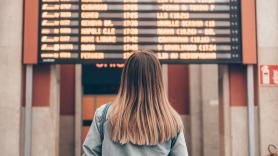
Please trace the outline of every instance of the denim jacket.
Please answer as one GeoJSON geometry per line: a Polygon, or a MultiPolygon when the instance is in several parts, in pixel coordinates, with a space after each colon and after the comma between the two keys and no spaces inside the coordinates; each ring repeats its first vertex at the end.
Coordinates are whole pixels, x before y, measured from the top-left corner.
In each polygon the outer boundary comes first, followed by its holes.
{"type": "MultiPolygon", "coordinates": [[[[125,144],[123,145],[119,143],[111,141],[110,133],[107,120],[104,123],[104,137],[102,142],[100,136],[99,127],[101,118],[105,105],[104,105],[97,109],[92,123],[89,130],[88,134],[84,142],[83,147],[84,152],[82,156],[169,156],[188,156],[187,146],[186,145],[183,132],[179,133],[174,144],[172,144],[172,139],[162,144],[152,145],[143,145],[125,144]]],[[[108,109],[113,109],[112,107],[108,109]]]]}

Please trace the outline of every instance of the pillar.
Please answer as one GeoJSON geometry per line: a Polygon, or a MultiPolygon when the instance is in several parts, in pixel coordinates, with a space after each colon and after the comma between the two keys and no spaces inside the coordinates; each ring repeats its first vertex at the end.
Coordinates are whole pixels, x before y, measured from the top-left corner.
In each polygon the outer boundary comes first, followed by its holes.
{"type": "Polygon", "coordinates": [[[203,133],[202,124],[202,108],[201,89],[201,65],[191,65],[189,66],[189,70],[190,76],[189,74],[190,84],[189,86],[190,90],[190,125],[191,131],[190,129],[191,135],[191,155],[198,156],[203,156],[203,146],[204,146],[202,137],[203,133]]]}
{"type": "Polygon", "coordinates": [[[19,0],[9,1],[11,0],[2,0],[0,3],[0,11],[1,9],[0,18],[1,22],[0,23],[0,71],[0,87],[1,85],[0,94],[0,147],[1,155],[16,156],[20,155],[20,139],[21,122],[20,118],[21,114],[20,112],[22,104],[22,65],[21,61],[22,53],[22,17],[23,1],[19,0]]]}
{"type": "MultiPolygon", "coordinates": [[[[278,65],[278,21],[277,23],[278,15],[278,0],[270,0],[266,1],[262,0],[257,0],[257,21],[258,53],[258,64],[271,64],[278,65]]],[[[265,155],[269,154],[267,148],[269,144],[273,144],[278,146],[278,115],[278,86],[272,86],[274,87],[266,86],[259,86],[258,90],[259,102],[259,108],[260,138],[260,155],[265,155]]]]}
{"type": "Polygon", "coordinates": [[[76,65],[75,66],[75,110],[74,114],[75,118],[75,146],[74,150],[75,156],[80,156],[82,152],[82,112],[82,98],[83,94],[82,87],[82,65],[78,65],[80,64],[76,65]]]}
{"type": "Polygon", "coordinates": [[[38,156],[36,155],[45,156],[59,156],[59,131],[60,109],[60,70],[59,65],[34,65],[33,88],[33,114],[32,121],[33,119],[32,132],[32,156],[38,156]]]}
{"type": "Polygon", "coordinates": [[[218,69],[217,65],[189,65],[190,93],[190,116],[191,138],[191,155],[198,156],[208,156],[212,155],[216,156],[219,155],[219,126],[218,117],[219,119],[218,110],[218,69]]]}
{"type": "Polygon", "coordinates": [[[219,110],[218,105],[219,101],[218,96],[218,66],[216,65],[201,65],[201,89],[202,109],[201,107],[203,115],[202,113],[203,143],[203,156],[219,156],[219,110]]]}
{"type": "Polygon", "coordinates": [[[190,124],[189,99],[190,95],[189,94],[189,69],[188,65],[174,65],[170,64],[172,65],[168,65],[168,72],[167,70],[168,78],[167,84],[169,100],[174,108],[180,115],[183,122],[184,128],[184,133],[189,153],[191,152],[190,149],[191,142],[190,124]]]}
{"type": "Polygon", "coordinates": [[[74,151],[75,143],[75,136],[74,132],[75,127],[74,123],[75,119],[74,117],[75,109],[75,65],[61,65],[60,74],[60,123],[59,148],[60,146],[59,152],[59,156],[74,156],[75,150],[74,151]]]}
{"type": "MultiPolygon", "coordinates": [[[[220,156],[245,156],[249,154],[248,149],[248,134],[247,99],[247,69],[246,65],[220,65],[219,68],[219,93],[220,103],[219,107],[220,111],[219,113],[220,117],[219,119],[220,125],[220,156]]],[[[259,145],[258,141],[258,114],[257,101],[255,96],[255,107],[254,111],[255,123],[255,144],[256,148],[255,155],[258,156],[259,152],[258,149],[259,145]]],[[[256,82],[253,83],[256,84],[256,82]]]]}

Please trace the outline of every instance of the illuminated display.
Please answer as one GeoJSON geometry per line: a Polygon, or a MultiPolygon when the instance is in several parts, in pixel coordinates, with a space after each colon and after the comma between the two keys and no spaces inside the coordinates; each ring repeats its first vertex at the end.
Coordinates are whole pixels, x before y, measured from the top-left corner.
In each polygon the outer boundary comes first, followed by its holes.
{"type": "Polygon", "coordinates": [[[133,50],[145,49],[154,51],[162,63],[242,63],[240,4],[240,0],[40,0],[39,63],[121,63],[130,56],[133,50]]]}

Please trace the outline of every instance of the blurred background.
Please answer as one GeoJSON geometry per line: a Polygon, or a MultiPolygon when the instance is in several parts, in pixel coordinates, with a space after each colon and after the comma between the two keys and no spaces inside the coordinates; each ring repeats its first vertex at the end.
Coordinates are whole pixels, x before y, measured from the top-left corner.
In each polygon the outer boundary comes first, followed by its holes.
{"type": "Polygon", "coordinates": [[[274,152],[278,142],[278,0],[272,0],[122,0],[12,0],[0,0],[0,155],[13,156],[80,156],[82,152],[82,144],[87,133],[96,109],[105,103],[112,102],[116,95],[119,87],[123,61],[129,55],[131,50],[142,49],[154,49],[162,63],[164,84],[171,103],[181,116],[184,124],[184,132],[190,156],[266,156],[274,152]],[[189,44],[190,48],[183,46],[189,44]]]}

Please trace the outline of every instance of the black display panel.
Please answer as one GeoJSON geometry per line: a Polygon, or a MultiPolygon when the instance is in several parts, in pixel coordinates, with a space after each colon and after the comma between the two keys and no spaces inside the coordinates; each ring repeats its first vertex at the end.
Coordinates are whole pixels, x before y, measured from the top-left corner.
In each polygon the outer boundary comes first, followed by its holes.
{"type": "Polygon", "coordinates": [[[85,95],[90,94],[100,95],[109,94],[117,94],[119,86],[120,86],[120,82],[123,65],[124,64],[84,64],[82,67],[82,80],[83,92],[85,95]]]}
{"type": "Polygon", "coordinates": [[[163,63],[242,63],[241,33],[240,0],[40,0],[39,59],[39,63],[121,63],[130,55],[132,50],[142,49],[153,50],[161,61],[163,63]]]}

